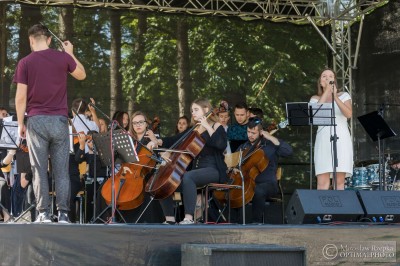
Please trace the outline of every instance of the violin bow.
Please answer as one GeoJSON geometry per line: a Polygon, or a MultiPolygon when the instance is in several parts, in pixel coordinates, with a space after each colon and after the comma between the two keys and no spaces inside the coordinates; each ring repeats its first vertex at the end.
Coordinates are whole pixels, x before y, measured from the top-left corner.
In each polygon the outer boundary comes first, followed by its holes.
{"type": "Polygon", "coordinates": [[[64,42],[53,33],[48,27],[43,24],[45,23],[40,22],[41,25],[46,28],[49,33],[57,40],[60,42],[60,48],[63,50],[61,51],[65,51],[63,45],[64,42]]]}

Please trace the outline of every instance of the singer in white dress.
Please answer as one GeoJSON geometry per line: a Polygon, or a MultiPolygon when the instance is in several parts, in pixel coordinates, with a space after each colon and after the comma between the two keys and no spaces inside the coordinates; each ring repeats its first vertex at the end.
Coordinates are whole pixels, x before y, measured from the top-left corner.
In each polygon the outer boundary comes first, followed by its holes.
{"type": "MultiPolygon", "coordinates": [[[[330,69],[325,69],[321,74],[318,80],[318,86],[317,95],[312,96],[309,103],[330,103],[334,100],[336,122],[337,144],[337,151],[338,165],[336,169],[337,174],[336,189],[343,191],[346,174],[351,175],[353,170],[353,148],[350,133],[348,127],[347,121],[352,115],[352,105],[351,96],[346,92],[342,92],[338,90],[337,85],[336,74],[330,69]]],[[[330,177],[333,172],[333,142],[330,142],[334,132],[333,126],[319,126],[317,133],[314,150],[314,155],[315,171],[317,178],[317,189],[326,190],[330,188],[330,177]]]]}

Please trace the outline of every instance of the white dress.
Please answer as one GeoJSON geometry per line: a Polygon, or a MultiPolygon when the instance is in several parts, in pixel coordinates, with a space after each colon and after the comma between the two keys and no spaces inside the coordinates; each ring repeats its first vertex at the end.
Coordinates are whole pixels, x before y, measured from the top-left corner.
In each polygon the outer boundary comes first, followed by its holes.
{"type": "MultiPolygon", "coordinates": [[[[347,119],[343,114],[335,102],[336,130],[338,138],[337,143],[337,150],[338,164],[336,172],[342,172],[346,173],[346,176],[351,176],[353,172],[353,146],[348,126],[347,119]]],[[[314,153],[315,173],[316,175],[333,172],[333,144],[330,140],[334,132],[333,126],[319,126],[318,129],[315,142],[314,153]]],[[[346,91],[339,96],[339,99],[343,102],[352,99],[346,91]]],[[[310,103],[317,103],[319,100],[311,98],[310,103]]]]}

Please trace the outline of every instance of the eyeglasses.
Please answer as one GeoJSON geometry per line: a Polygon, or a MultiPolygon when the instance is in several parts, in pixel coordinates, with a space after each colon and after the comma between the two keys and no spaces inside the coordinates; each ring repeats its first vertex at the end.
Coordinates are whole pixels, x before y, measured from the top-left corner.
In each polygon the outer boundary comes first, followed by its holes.
{"type": "Polygon", "coordinates": [[[147,122],[143,120],[140,121],[136,122],[133,122],[132,120],[132,125],[135,126],[141,126],[145,124],[147,122]]]}

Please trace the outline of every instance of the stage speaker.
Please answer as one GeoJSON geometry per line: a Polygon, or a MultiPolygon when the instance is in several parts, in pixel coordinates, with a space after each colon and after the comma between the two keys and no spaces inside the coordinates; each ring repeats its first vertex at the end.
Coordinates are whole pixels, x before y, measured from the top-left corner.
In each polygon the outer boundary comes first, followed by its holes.
{"type": "Polygon", "coordinates": [[[296,190],[290,199],[286,210],[285,219],[288,224],[308,224],[323,223],[337,221],[355,222],[365,215],[355,191],[316,190],[296,190]]]}
{"type": "Polygon", "coordinates": [[[365,217],[369,219],[374,222],[391,222],[398,223],[400,220],[400,191],[358,191],[359,198],[363,208],[365,212],[365,217]]]}
{"type": "Polygon", "coordinates": [[[181,266],[231,266],[254,265],[274,266],[277,265],[306,265],[306,251],[304,247],[292,247],[264,244],[266,245],[257,244],[182,244],[181,249],[182,253],[181,262],[181,266]]]}

